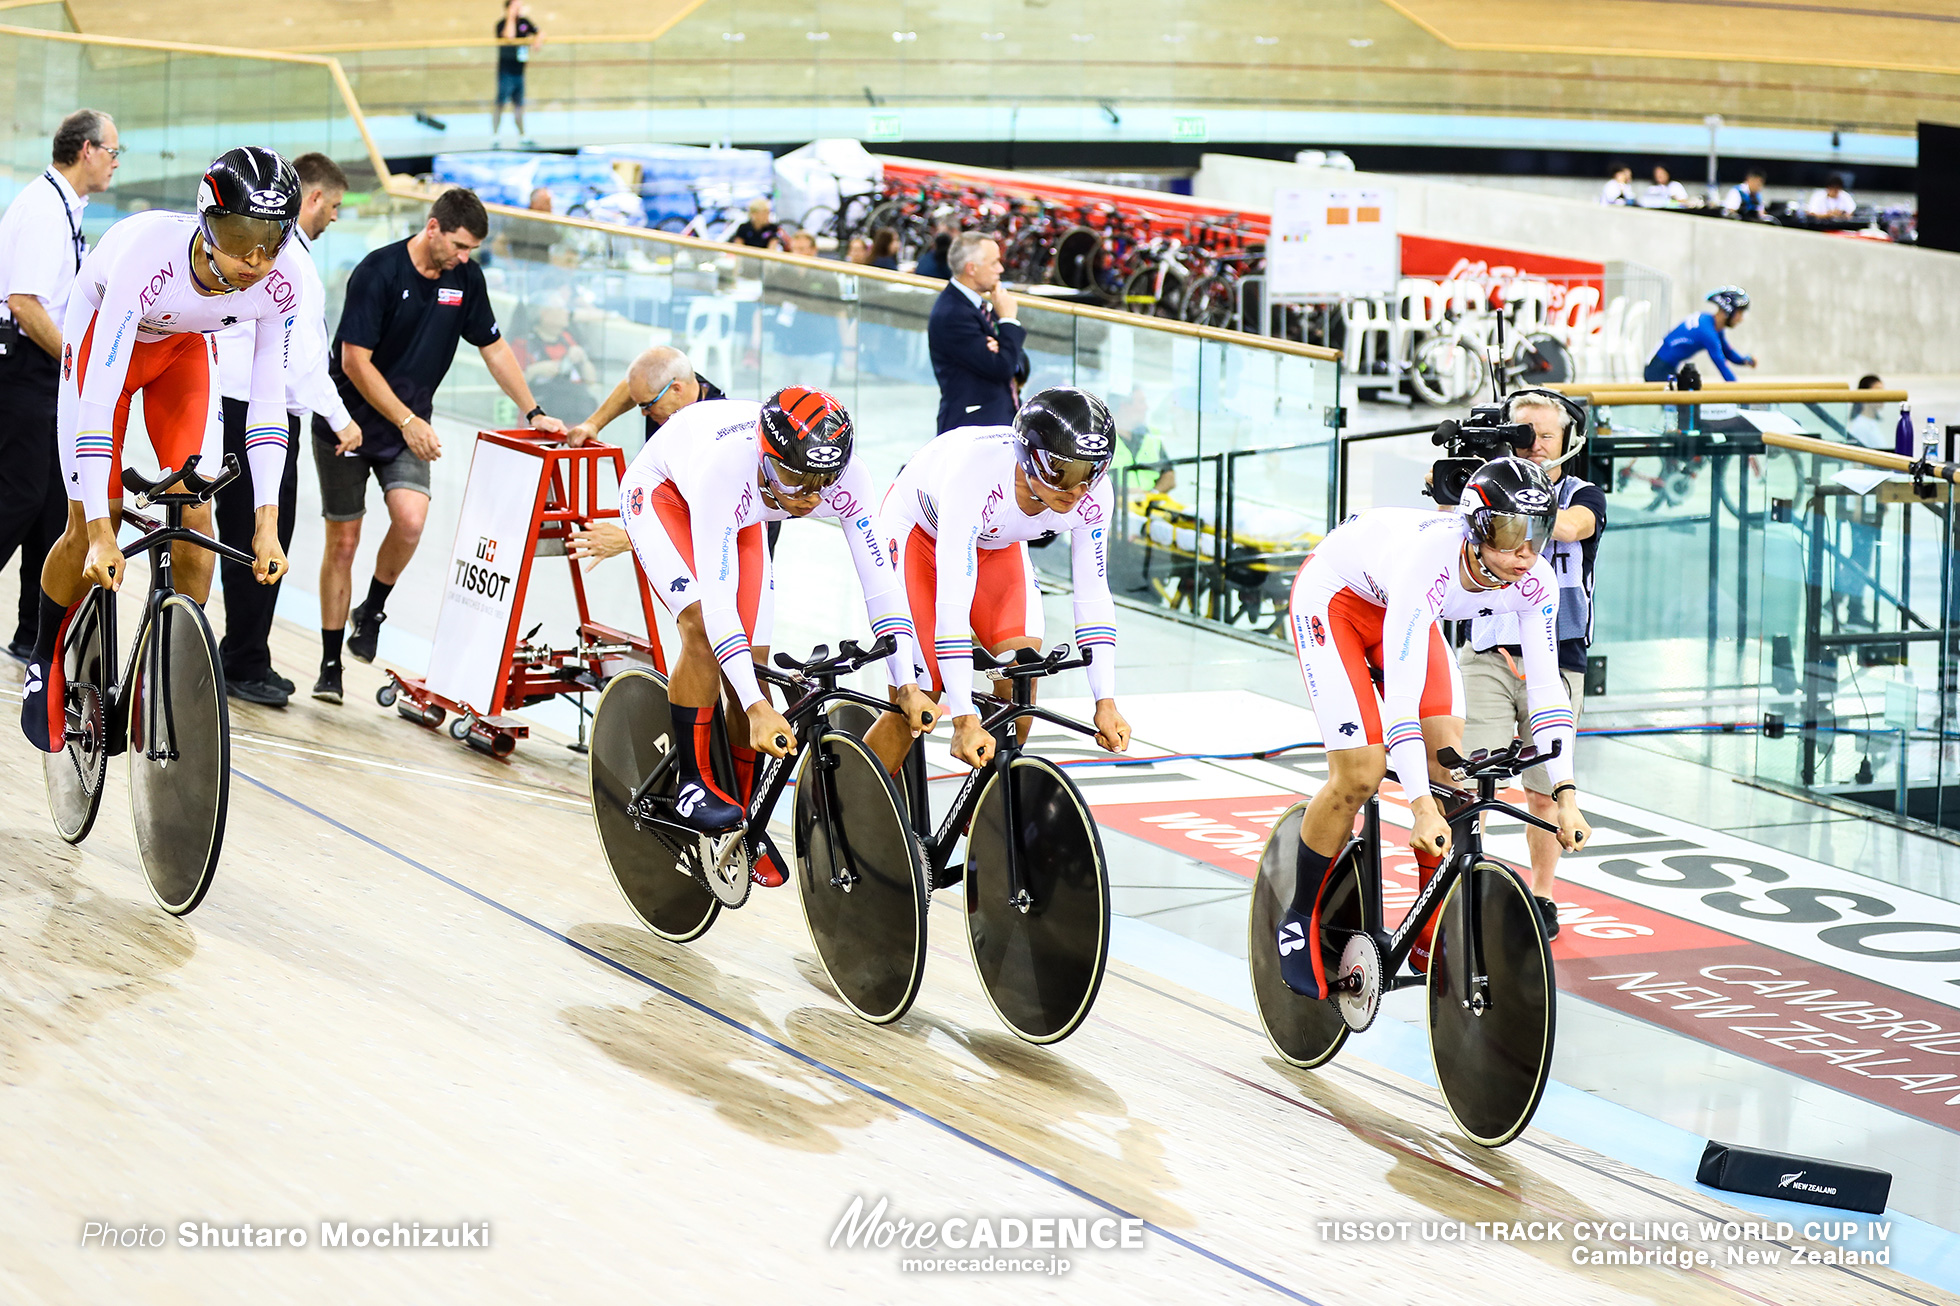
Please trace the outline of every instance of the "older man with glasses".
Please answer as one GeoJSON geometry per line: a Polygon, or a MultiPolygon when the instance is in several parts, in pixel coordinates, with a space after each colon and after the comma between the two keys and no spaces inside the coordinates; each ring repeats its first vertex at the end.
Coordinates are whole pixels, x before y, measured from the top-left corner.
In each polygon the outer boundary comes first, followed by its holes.
{"type": "Polygon", "coordinates": [[[61,480],[57,442],[58,376],[62,344],[61,327],[70,288],[87,250],[80,223],[89,196],[109,189],[121,152],[115,123],[102,112],[84,108],[65,117],[53,137],[51,166],[23,187],[0,218],[0,298],[5,300],[4,320],[0,320],[0,409],[12,419],[0,426],[0,461],[9,471],[0,482],[0,568],[18,550],[21,556],[19,621],[6,652],[25,662],[32,656],[37,628],[39,575],[49,549],[65,528],[67,499],[61,480]]]}

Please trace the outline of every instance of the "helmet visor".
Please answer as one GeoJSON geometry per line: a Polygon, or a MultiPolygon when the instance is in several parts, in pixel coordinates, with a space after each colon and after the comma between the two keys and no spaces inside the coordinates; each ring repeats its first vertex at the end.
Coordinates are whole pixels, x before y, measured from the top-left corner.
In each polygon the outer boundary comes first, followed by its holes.
{"type": "Polygon", "coordinates": [[[202,219],[203,234],[213,247],[228,257],[243,261],[275,258],[291,235],[294,223],[225,213],[206,213],[202,219]]]}
{"type": "Polygon", "coordinates": [[[1028,469],[1032,477],[1051,490],[1066,493],[1093,486],[1103,475],[1108,465],[1106,460],[1075,459],[1059,457],[1039,449],[1032,449],[1030,453],[1028,469]]]}
{"type": "Polygon", "coordinates": [[[1515,551],[1529,544],[1534,552],[1541,552],[1550,538],[1555,519],[1550,516],[1489,512],[1485,522],[1484,543],[1500,551],[1507,552],[1515,551]]]}
{"type": "Polygon", "coordinates": [[[763,460],[766,473],[773,486],[791,497],[806,498],[827,489],[840,479],[844,471],[843,465],[833,469],[798,471],[790,468],[773,455],[765,454],[763,460]]]}

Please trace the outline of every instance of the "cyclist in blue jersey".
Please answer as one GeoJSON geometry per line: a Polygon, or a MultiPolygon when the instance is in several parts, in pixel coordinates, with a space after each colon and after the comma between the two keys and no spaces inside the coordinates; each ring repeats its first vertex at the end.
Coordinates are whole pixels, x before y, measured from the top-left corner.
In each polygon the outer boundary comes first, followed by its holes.
{"type": "Polygon", "coordinates": [[[1643,378],[1649,382],[1670,380],[1687,360],[1704,351],[1710,356],[1725,381],[1737,380],[1729,364],[1756,367],[1756,358],[1737,354],[1726,341],[1725,330],[1739,324],[1750,303],[1747,292],[1736,286],[1725,286],[1712,291],[1706,299],[1712,309],[1678,324],[1668,333],[1645,369],[1643,378]]]}

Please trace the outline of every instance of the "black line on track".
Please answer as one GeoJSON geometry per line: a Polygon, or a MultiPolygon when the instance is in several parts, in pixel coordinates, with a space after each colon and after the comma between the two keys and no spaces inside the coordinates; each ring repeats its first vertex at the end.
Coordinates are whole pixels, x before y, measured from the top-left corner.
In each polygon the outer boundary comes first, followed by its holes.
{"type": "MultiPolygon", "coordinates": [[[[422,863],[234,766],[232,774],[354,839],[684,1005],[940,1131],[1053,1186],[1123,1219],[1140,1219],[1119,1206],[858,1079],[801,1050],[788,1045],[559,932],[488,895],[422,863]]],[[[1142,1226],[1171,1243],[1306,1306],[1323,1306],[1319,1302],[1145,1219],[1142,1226]]]]}

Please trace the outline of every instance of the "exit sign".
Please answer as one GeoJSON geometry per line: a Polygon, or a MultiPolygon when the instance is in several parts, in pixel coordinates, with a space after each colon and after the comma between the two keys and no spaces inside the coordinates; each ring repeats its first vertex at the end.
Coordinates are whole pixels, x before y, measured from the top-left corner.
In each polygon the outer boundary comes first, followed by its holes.
{"type": "Polygon", "coordinates": [[[896,113],[877,113],[869,116],[866,139],[873,142],[896,142],[902,140],[902,130],[901,115],[896,113]]]}
{"type": "Polygon", "coordinates": [[[1176,115],[1174,119],[1171,139],[1175,143],[1205,143],[1208,139],[1207,123],[1204,115],[1176,115]]]}

